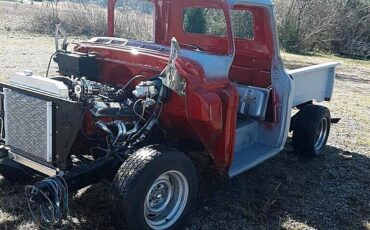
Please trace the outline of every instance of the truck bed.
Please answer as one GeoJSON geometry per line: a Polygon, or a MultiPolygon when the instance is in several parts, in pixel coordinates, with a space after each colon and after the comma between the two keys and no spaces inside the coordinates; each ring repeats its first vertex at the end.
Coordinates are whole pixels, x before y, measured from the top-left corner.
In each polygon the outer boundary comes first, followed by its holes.
{"type": "Polygon", "coordinates": [[[297,69],[293,70],[287,70],[287,72],[293,79],[294,84],[294,88],[293,107],[295,107],[306,102],[313,100],[318,101],[316,102],[329,101],[332,97],[334,84],[335,74],[335,68],[341,64],[336,62],[331,62],[297,69]]]}

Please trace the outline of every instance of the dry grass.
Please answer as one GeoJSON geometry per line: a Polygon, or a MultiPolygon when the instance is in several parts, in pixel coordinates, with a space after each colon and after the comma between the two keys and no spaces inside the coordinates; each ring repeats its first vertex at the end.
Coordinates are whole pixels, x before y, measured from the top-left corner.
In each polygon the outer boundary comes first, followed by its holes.
{"type": "MultiPolygon", "coordinates": [[[[55,30],[55,24],[60,23],[71,34],[77,36],[102,36],[106,34],[107,26],[107,14],[106,9],[94,4],[80,4],[68,2],[61,2],[57,4],[51,4],[47,5],[36,1],[34,6],[29,5],[25,6],[19,3],[1,2],[1,14],[2,21],[0,31],[3,30],[8,32],[21,31],[26,31],[33,34],[35,33],[45,35],[53,35],[55,30]]],[[[115,32],[117,36],[134,39],[139,39],[151,42],[153,33],[153,20],[151,15],[138,12],[139,11],[129,11],[124,8],[117,8],[115,12],[115,32]]]]}
{"type": "MultiPolygon", "coordinates": [[[[39,33],[44,32],[50,34],[54,31],[55,23],[52,22],[56,21],[62,24],[66,29],[68,31],[75,35],[99,36],[103,36],[106,34],[107,26],[107,13],[105,8],[92,4],[61,3],[56,7],[42,8],[42,14],[34,16],[32,21],[40,26],[34,31],[39,33]],[[43,28],[49,28],[46,32],[43,28]],[[45,17],[50,20],[44,20],[45,17]],[[55,15],[57,11],[57,16],[55,15]]],[[[153,30],[153,26],[152,24],[153,20],[151,15],[141,13],[137,11],[132,11],[121,8],[117,8],[115,11],[115,34],[118,36],[133,39],[138,39],[148,41],[152,41],[153,30]]]]}
{"type": "MultiPolygon", "coordinates": [[[[334,97],[332,103],[324,103],[331,109],[333,117],[341,117],[343,121],[333,126],[326,154],[321,158],[310,160],[294,155],[288,141],[284,151],[280,155],[245,173],[231,180],[218,177],[207,159],[198,154],[192,154],[199,172],[200,187],[197,207],[186,223],[186,229],[310,229],[370,229],[370,112],[370,61],[359,61],[331,56],[302,56],[284,53],[282,54],[288,68],[295,68],[330,61],[339,61],[343,64],[338,70],[334,97]]],[[[54,52],[53,38],[18,32],[17,25],[11,24],[16,14],[20,15],[29,10],[0,2],[0,64],[0,74],[6,76],[18,70],[31,69],[38,74],[44,74],[50,54],[54,52]],[[7,30],[4,26],[11,26],[11,31],[7,30]],[[3,12],[12,12],[4,15],[3,12]]],[[[113,229],[110,217],[110,206],[108,200],[109,188],[104,185],[96,185],[85,189],[72,197],[71,204],[71,229],[113,229]]],[[[23,192],[24,184],[12,185],[0,178],[0,229],[35,229],[24,200],[23,192]]],[[[16,19],[22,21],[20,16],[16,19]]]]}

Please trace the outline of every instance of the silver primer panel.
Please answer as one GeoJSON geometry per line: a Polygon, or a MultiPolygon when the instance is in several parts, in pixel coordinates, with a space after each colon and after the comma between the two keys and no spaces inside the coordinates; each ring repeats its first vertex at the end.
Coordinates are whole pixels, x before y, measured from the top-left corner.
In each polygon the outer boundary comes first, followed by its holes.
{"type": "Polygon", "coordinates": [[[6,144],[8,146],[15,150],[20,150],[34,158],[50,163],[52,159],[52,106],[51,102],[25,95],[9,89],[4,89],[5,130],[6,144]]]}
{"type": "Polygon", "coordinates": [[[57,172],[56,170],[45,166],[34,161],[28,159],[19,155],[10,152],[9,155],[10,158],[15,161],[19,163],[35,170],[49,176],[54,176],[58,173],[57,172]]]}
{"type": "Polygon", "coordinates": [[[294,70],[290,70],[286,71],[293,77],[294,86],[295,90],[294,89],[293,105],[294,107],[311,100],[316,100],[317,102],[321,102],[326,100],[330,100],[332,97],[334,85],[335,75],[335,68],[341,64],[333,62],[331,63],[326,63],[307,67],[294,70]]]}

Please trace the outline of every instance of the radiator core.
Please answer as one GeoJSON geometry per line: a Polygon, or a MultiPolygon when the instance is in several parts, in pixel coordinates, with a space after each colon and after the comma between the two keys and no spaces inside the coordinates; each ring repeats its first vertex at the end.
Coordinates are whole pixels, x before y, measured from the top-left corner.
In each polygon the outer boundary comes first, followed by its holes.
{"type": "Polygon", "coordinates": [[[14,90],[4,89],[4,109],[5,115],[4,119],[5,133],[5,142],[7,146],[11,147],[14,152],[18,150],[26,157],[35,158],[44,162],[52,162],[52,102],[20,93],[14,90]]]}

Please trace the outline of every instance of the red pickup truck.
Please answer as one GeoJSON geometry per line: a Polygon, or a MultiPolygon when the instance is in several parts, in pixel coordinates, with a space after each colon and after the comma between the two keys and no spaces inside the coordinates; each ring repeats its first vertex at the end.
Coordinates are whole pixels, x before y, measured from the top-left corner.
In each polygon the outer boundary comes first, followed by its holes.
{"type": "MultiPolygon", "coordinates": [[[[289,71],[285,70],[280,54],[272,0],[151,0],[154,7],[154,42],[144,42],[114,37],[114,12],[115,0],[108,0],[108,36],[77,43],[71,52],[67,50],[68,44],[65,38],[63,43],[52,56],[59,66],[59,74],[55,76],[34,76],[30,70],[10,75],[7,83],[1,83],[1,137],[0,172],[6,179],[17,181],[31,176],[42,177],[38,183],[26,187],[27,200],[35,221],[47,228],[61,225],[68,212],[68,193],[101,181],[107,181],[111,186],[115,222],[120,228],[139,229],[174,229],[180,226],[194,204],[197,194],[197,174],[192,162],[182,150],[181,146],[186,146],[187,151],[201,151],[207,152],[220,175],[235,176],[278,154],[284,148],[289,132],[293,130],[293,146],[296,151],[307,156],[317,156],[323,154],[332,121],[329,110],[312,102],[328,101],[332,98],[336,63],[330,63],[289,71]],[[292,108],[297,108],[298,112],[292,117],[292,108]],[[208,26],[213,23],[218,27],[208,26]]],[[[63,30],[58,25],[56,41],[63,30]]]]}

